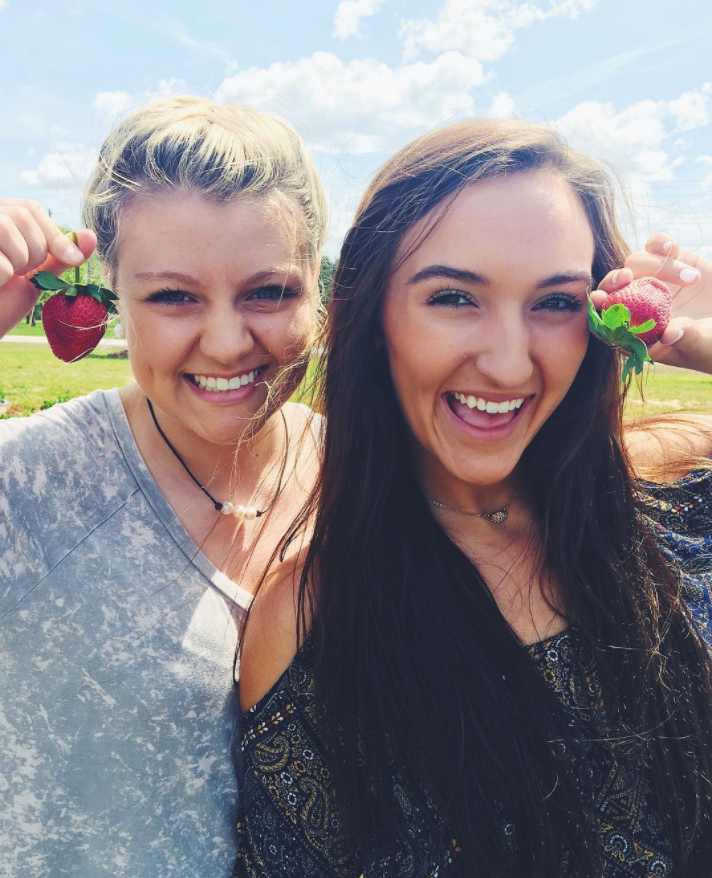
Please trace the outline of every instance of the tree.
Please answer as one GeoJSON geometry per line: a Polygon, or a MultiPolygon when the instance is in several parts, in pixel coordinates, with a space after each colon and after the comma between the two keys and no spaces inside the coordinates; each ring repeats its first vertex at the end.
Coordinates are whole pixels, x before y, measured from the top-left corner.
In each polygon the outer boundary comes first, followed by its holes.
{"type": "Polygon", "coordinates": [[[321,299],[323,304],[327,304],[331,298],[333,278],[336,263],[327,256],[323,256],[320,269],[319,284],[321,299]]]}

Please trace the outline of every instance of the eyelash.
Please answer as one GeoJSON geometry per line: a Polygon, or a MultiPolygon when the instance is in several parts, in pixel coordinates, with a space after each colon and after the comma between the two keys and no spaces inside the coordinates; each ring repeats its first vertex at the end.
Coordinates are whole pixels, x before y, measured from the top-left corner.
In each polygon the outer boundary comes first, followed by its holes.
{"type": "MultiPolygon", "coordinates": [[[[583,308],[583,304],[577,296],[561,293],[556,293],[548,296],[534,306],[534,310],[564,311],[577,312],[583,308]],[[545,307],[547,303],[561,303],[565,307],[545,307]]],[[[467,293],[449,288],[445,288],[432,294],[427,301],[427,305],[437,305],[455,309],[463,307],[468,304],[475,305],[474,301],[467,293]],[[459,299],[465,301],[453,301],[453,299],[459,299]]]]}
{"type": "MultiPolygon", "coordinates": [[[[254,291],[247,297],[246,301],[250,300],[257,301],[277,301],[281,299],[291,298],[299,294],[291,288],[276,284],[262,286],[254,291]],[[270,295],[257,295],[261,293],[267,293],[270,295]]],[[[180,289],[165,288],[152,293],[147,297],[147,301],[152,302],[161,302],[178,307],[186,305],[190,303],[190,294],[180,289]],[[181,296],[186,298],[178,301],[173,297],[181,296]]]]}

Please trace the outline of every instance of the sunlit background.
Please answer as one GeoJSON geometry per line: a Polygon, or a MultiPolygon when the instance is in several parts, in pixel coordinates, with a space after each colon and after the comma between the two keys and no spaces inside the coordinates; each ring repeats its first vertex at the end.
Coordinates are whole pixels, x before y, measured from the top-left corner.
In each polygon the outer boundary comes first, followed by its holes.
{"type": "Polygon", "coordinates": [[[334,257],[365,182],[390,152],[425,130],[468,114],[513,115],[550,121],[582,148],[610,161],[626,175],[634,205],[635,228],[628,231],[638,244],[653,230],[668,230],[694,249],[705,246],[712,255],[712,13],[702,3],[683,0],[674,4],[633,0],[440,0],[231,0],[195,2],[157,0],[0,0],[0,197],[30,197],[39,201],[66,227],[78,225],[81,185],[103,136],[122,113],[156,95],[172,92],[206,95],[224,102],[243,102],[284,116],[295,124],[313,150],[328,189],[332,215],[328,253],[334,257]]]}

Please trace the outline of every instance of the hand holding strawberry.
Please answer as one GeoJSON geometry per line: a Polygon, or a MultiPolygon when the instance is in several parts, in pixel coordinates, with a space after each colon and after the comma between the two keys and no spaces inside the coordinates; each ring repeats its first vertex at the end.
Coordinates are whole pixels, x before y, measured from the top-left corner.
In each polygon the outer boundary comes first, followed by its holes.
{"type": "Polygon", "coordinates": [[[662,282],[671,293],[670,319],[658,340],[650,339],[648,354],[652,361],[696,370],[708,374],[712,374],[712,262],[682,248],[666,234],[655,234],[646,242],[645,251],[632,253],[626,260],[624,267],[608,274],[601,282],[598,290],[591,294],[591,299],[596,308],[605,308],[607,302],[613,303],[633,281],[652,276],[656,282],[662,282]]]}
{"type": "Polygon", "coordinates": [[[0,338],[16,325],[36,303],[39,293],[37,287],[30,282],[29,275],[39,270],[57,276],[69,268],[78,266],[88,259],[96,247],[96,238],[93,232],[83,229],[76,234],[76,245],[61,231],[45,211],[36,202],[14,199],[0,199],[0,338]]]}

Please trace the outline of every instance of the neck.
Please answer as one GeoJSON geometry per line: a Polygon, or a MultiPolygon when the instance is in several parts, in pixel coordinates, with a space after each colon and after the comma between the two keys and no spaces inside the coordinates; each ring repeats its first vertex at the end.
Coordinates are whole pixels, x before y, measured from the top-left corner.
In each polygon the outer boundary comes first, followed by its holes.
{"type": "Polygon", "coordinates": [[[420,466],[420,477],[424,492],[427,497],[454,509],[477,513],[491,513],[499,510],[509,503],[522,484],[521,474],[517,469],[500,480],[487,484],[474,484],[458,479],[438,463],[432,466],[420,466]]]}
{"type": "MultiPolygon", "coordinates": [[[[284,454],[284,429],[280,411],[274,412],[258,430],[250,428],[247,434],[227,444],[215,444],[173,418],[154,402],[153,407],[157,421],[166,437],[197,480],[220,502],[230,499],[234,491],[251,491],[266,473],[265,468],[284,454]]],[[[132,393],[128,394],[131,413],[130,420],[135,433],[139,430],[143,440],[143,450],[148,452],[153,459],[161,461],[162,468],[171,473],[178,483],[189,483],[189,477],[156,428],[150,413],[145,396],[136,385],[132,393]]]]}

